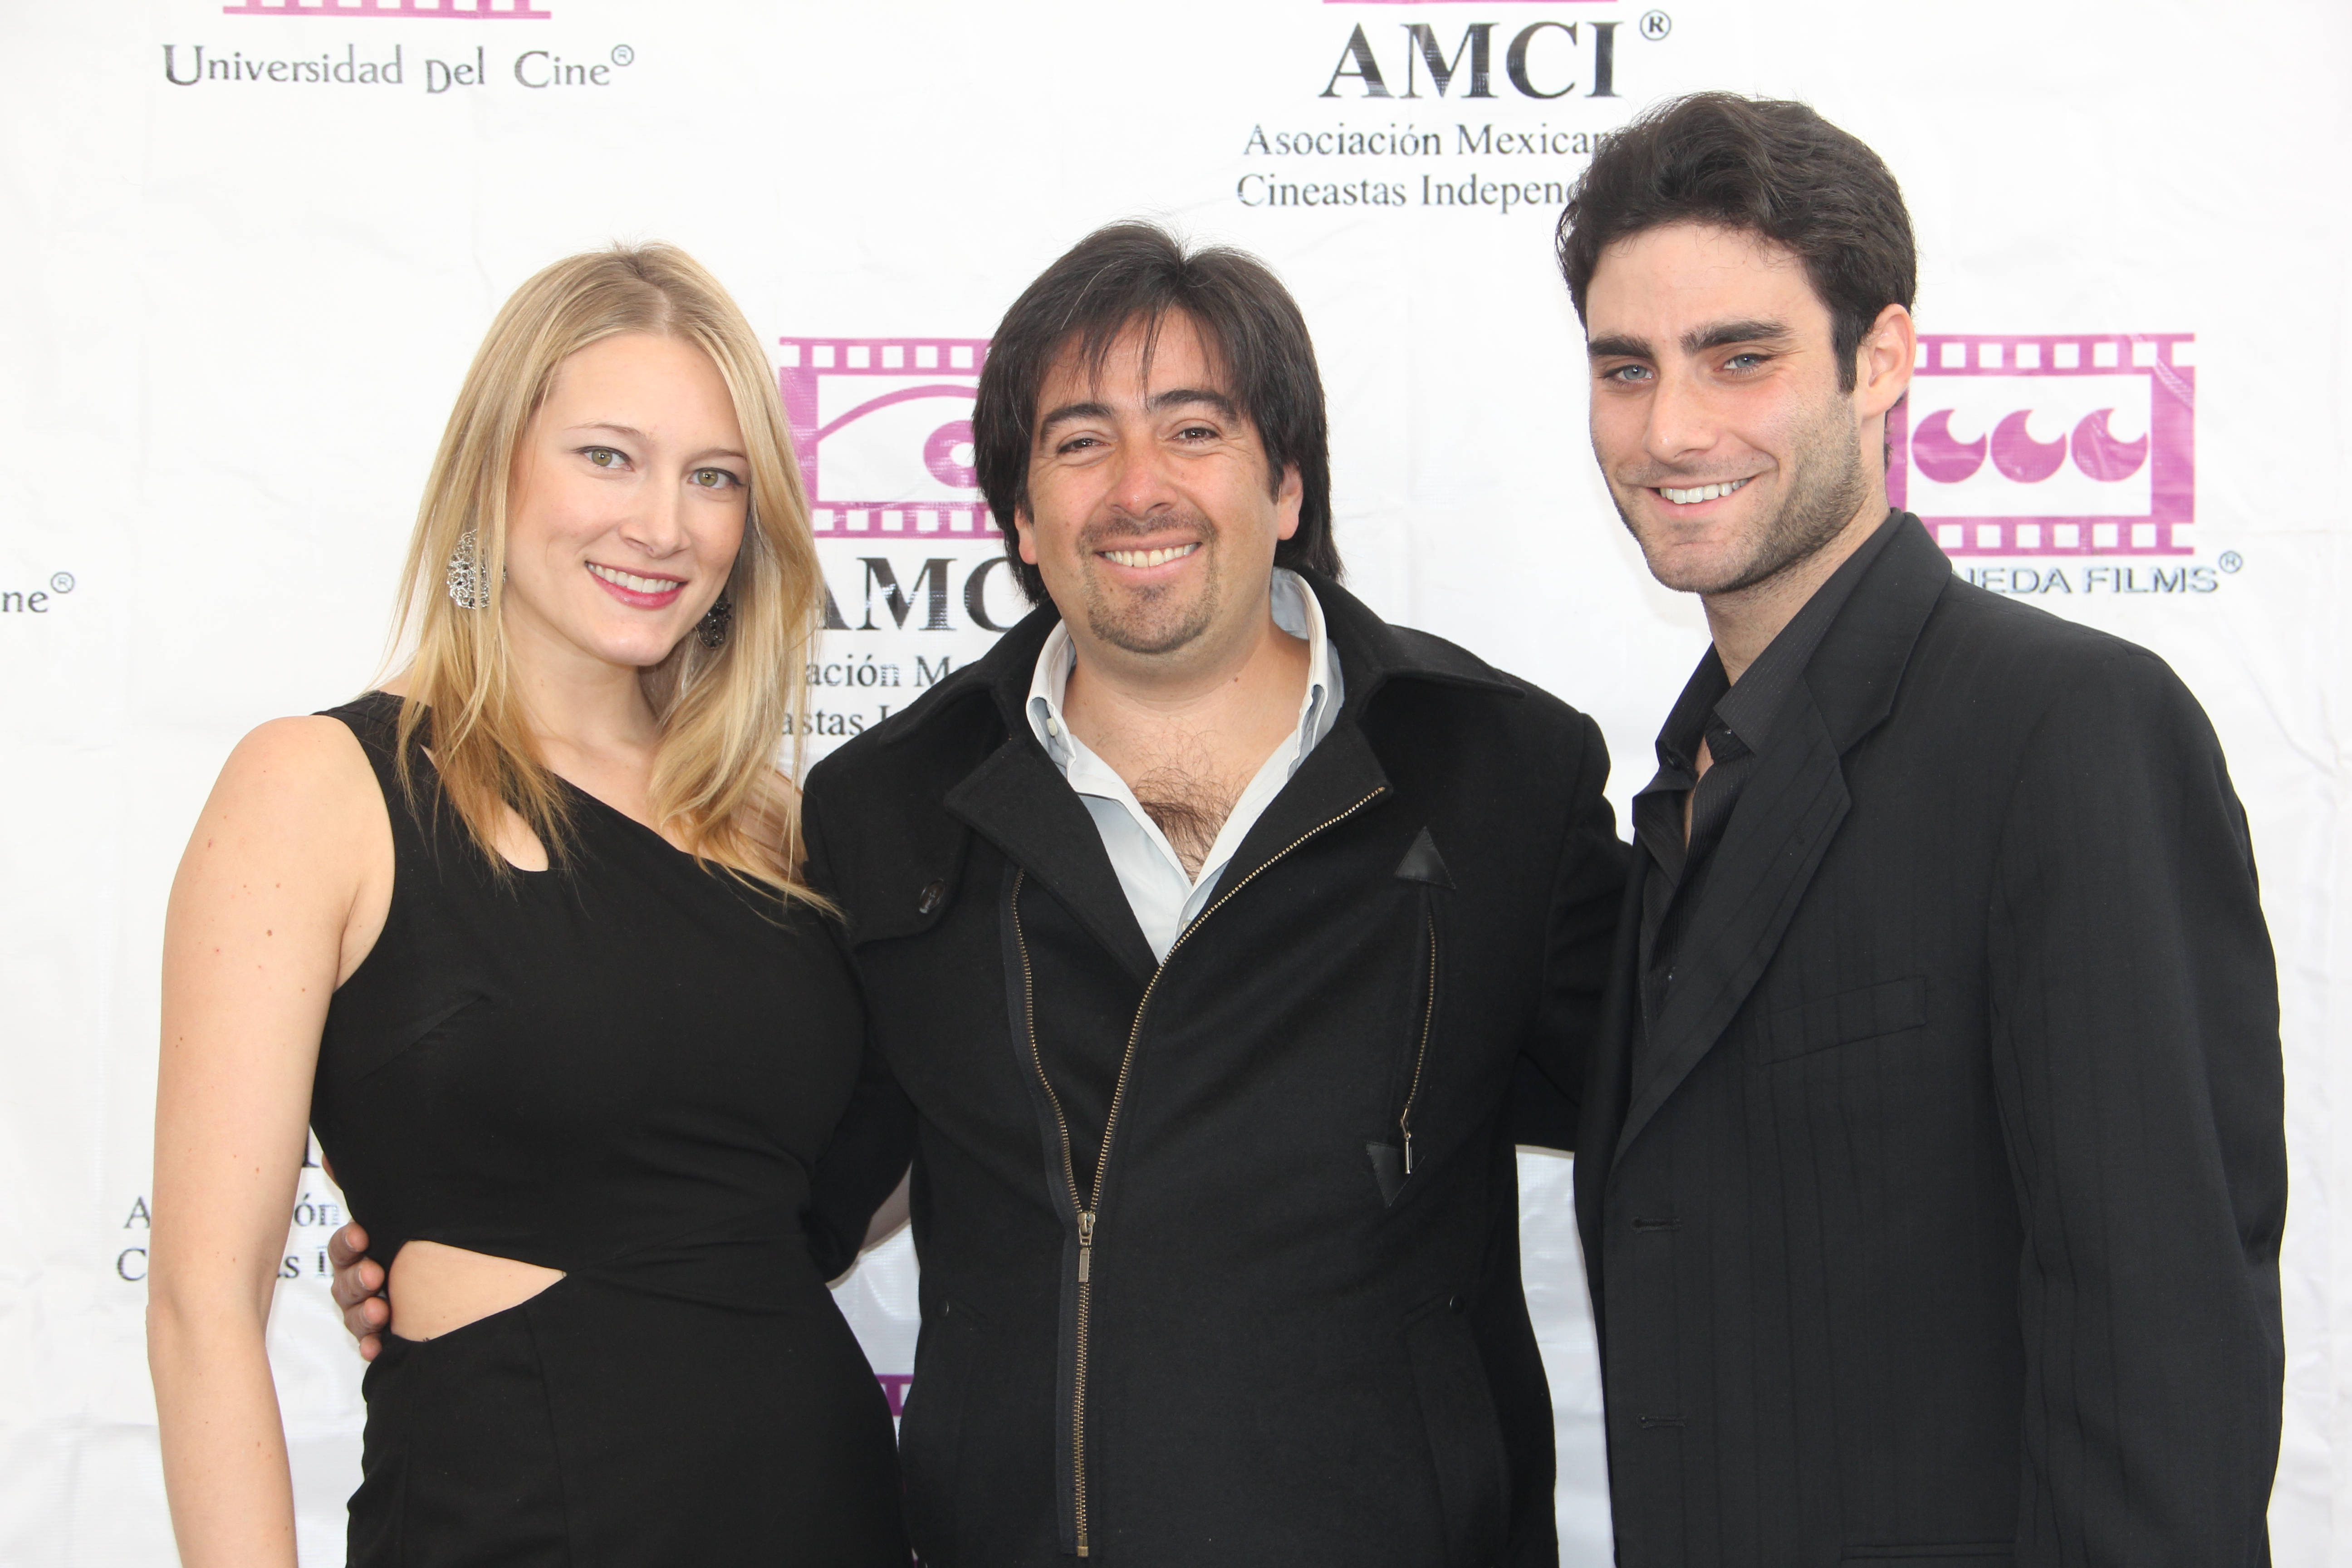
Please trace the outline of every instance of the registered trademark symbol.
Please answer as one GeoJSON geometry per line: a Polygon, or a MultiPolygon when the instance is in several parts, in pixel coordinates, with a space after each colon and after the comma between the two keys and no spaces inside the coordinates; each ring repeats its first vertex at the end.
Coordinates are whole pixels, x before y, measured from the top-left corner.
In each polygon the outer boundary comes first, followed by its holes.
{"type": "Polygon", "coordinates": [[[635,57],[634,48],[625,44],[614,46],[612,50],[610,58],[615,66],[625,67],[633,63],[635,57]]]}
{"type": "Polygon", "coordinates": [[[2242,557],[2235,551],[2226,551],[2218,557],[2217,564],[2221,571],[2226,574],[2234,574],[2240,571],[2243,564],[2242,557]]]}
{"type": "Polygon", "coordinates": [[[59,572],[53,574],[49,580],[49,585],[53,593],[61,595],[71,593],[76,587],[76,580],[70,573],[59,572]]]}
{"type": "Polygon", "coordinates": [[[1653,9],[1643,14],[1639,22],[1640,31],[1644,37],[1653,41],[1663,39],[1671,33],[1673,25],[1670,16],[1663,11],[1653,9]]]}

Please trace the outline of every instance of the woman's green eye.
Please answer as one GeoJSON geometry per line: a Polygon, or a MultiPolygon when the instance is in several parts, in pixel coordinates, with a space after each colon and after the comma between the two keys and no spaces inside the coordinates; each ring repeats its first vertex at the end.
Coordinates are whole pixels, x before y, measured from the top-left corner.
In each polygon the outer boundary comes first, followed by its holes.
{"type": "Polygon", "coordinates": [[[599,467],[609,468],[615,466],[622,460],[622,455],[614,449],[600,447],[587,448],[586,455],[591,462],[599,467]]]}
{"type": "Polygon", "coordinates": [[[696,471],[692,477],[693,482],[699,486],[715,489],[722,488],[735,483],[735,476],[727,470],[713,468],[703,468],[696,471]]]}

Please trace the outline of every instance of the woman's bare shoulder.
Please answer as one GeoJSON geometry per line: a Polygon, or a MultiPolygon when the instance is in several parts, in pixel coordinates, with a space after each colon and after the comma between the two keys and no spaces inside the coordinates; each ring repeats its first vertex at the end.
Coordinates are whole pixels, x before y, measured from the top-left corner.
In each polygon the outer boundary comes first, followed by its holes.
{"type": "Polygon", "coordinates": [[[387,805],[366,753],[353,731],[331,717],[295,717],[265,722],[243,738],[231,752],[196,822],[175,878],[167,921],[167,966],[185,961],[187,980],[227,954],[240,977],[257,954],[276,953],[254,973],[265,975],[306,933],[316,938],[315,961],[331,988],[349,974],[374,942],[388,908],[395,857],[387,805]]]}
{"type": "Polygon", "coordinates": [[[246,735],[230,752],[205,808],[205,817],[216,826],[264,829],[275,839],[316,840],[320,834],[334,838],[355,828],[362,830],[382,816],[381,791],[368,758],[353,731],[335,718],[311,714],[268,721],[246,735]]]}
{"type": "Polygon", "coordinates": [[[224,767],[224,778],[233,773],[264,787],[301,790],[365,782],[373,789],[373,770],[355,732],[341,720],[320,713],[268,720],[239,740],[224,767]]]}

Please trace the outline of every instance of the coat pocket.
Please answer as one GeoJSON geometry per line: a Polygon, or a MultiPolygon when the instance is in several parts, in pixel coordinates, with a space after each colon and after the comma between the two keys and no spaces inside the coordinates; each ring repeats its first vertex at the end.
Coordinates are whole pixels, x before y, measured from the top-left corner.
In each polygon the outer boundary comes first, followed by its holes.
{"type": "MultiPolygon", "coordinates": [[[[1406,1013],[1405,1048],[1397,1065],[1385,1137],[1367,1142],[1366,1149],[1382,1204],[1393,1207],[1416,1167],[1415,1114],[1422,1101],[1439,1005],[1440,952],[1435,902],[1424,886],[1420,902],[1420,928],[1415,943],[1421,983],[1406,1013]]],[[[1426,845],[1428,858],[1434,860],[1435,851],[1425,828],[1406,858],[1409,866],[1426,845]]],[[[1436,864],[1436,874],[1444,875],[1443,863],[1436,864]]]]}
{"type": "Polygon", "coordinates": [[[963,1407],[971,1369],[983,1346],[986,1327],[980,1314],[960,1300],[943,1300],[937,1320],[926,1320],[919,1340],[915,1373],[905,1395],[899,1434],[899,1457],[906,1494],[908,1530],[916,1551],[924,1563],[950,1565],[960,1562],[954,1531],[963,1407]]]}
{"type": "Polygon", "coordinates": [[[1924,1026],[1927,1020],[1927,979],[1923,976],[1911,976],[1844,991],[1775,1010],[1767,1018],[1762,1045],[1764,1060],[1773,1063],[1924,1026]]]}
{"type": "Polygon", "coordinates": [[[1489,1563],[1506,1543],[1511,1503],[1508,1460],[1488,1378],[1463,1300],[1458,1297],[1425,1308],[1407,1323],[1405,1332],[1441,1504],[1448,1568],[1471,1568],[1489,1563]]]}

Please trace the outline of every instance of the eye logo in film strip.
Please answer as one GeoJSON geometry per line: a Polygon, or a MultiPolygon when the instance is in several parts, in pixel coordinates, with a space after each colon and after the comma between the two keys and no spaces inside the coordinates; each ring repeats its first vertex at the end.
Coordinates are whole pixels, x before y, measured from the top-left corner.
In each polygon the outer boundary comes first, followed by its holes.
{"type": "Polygon", "coordinates": [[[2188,554],[2192,551],[2187,526],[2194,521],[2194,334],[1928,335],[1921,338],[1909,398],[1890,415],[1889,500],[1917,514],[1948,553],[1956,555],[2188,554]]]}
{"type": "Polygon", "coordinates": [[[780,385],[811,506],[815,535],[869,540],[892,537],[1001,538],[980,495],[972,465],[971,409],[988,345],[985,340],[906,338],[780,338],[780,385]]]}

